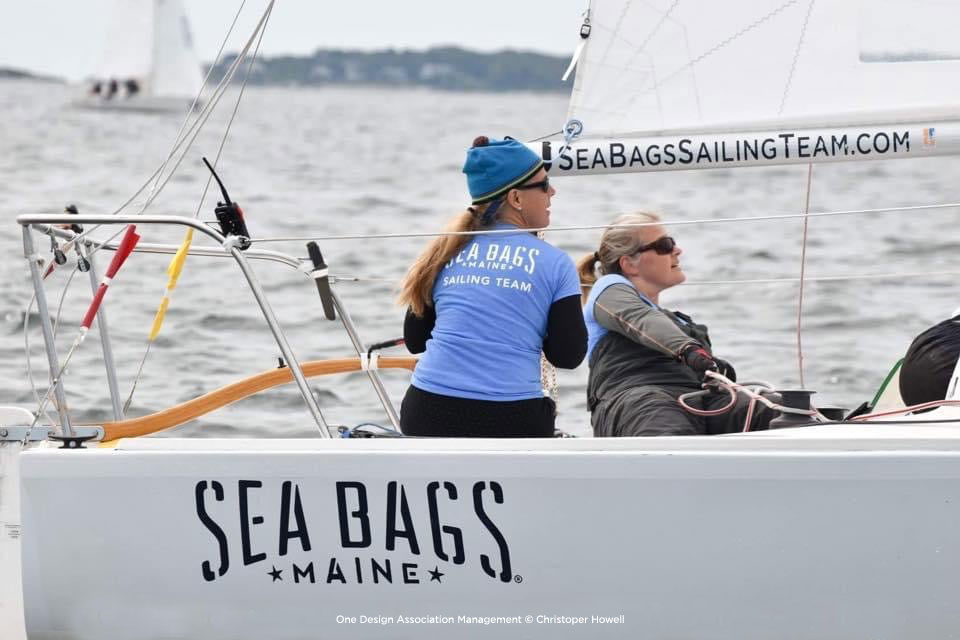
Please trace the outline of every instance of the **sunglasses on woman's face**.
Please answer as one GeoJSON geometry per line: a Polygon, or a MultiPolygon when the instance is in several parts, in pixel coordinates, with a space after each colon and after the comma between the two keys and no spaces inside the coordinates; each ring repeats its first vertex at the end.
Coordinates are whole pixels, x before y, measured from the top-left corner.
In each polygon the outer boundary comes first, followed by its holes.
{"type": "Polygon", "coordinates": [[[651,250],[655,251],[659,255],[667,255],[672,253],[676,246],[675,240],[669,236],[662,236],[656,240],[640,247],[633,253],[636,254],[651,250]]]}
{"type": "Polygon", "coordinates": [[[548,193],[550,188],[549,178],[546,178],[541,181],[525,184],[514,188],[519,190],[540,189],[545,193],[548,193]]]}

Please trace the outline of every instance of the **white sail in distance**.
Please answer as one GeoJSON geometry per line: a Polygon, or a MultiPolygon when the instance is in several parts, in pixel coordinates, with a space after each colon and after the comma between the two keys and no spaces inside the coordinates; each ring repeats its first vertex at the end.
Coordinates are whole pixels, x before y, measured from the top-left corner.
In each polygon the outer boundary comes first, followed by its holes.
{"type": "Polygon", "coordinates": [[[154,39],[153,8],[153,0],[122,0],[114,4],[100,62],[92,75],[96,80],[105,81],[112,79],[122,80],[128,78],[134,78],[144,82],[149,77],[153,64],[153,43],[154,39]]]}
{"type": "Polygon", "coordinates": [[[153,64],[151,86],[154,95],[193,98],[200,91],[203,79],[197,54],[195,52],[189,25],[182,0],[154,0],[154,19],[153,64]]]}
{"type": "Polygon", "coordinates": [[[954,35],[960,23],[960,7],[945,0],[742,0],[735,2],[693,0],[592,0],[587,11],[589,33],[578,61],[568,114],[583,131],[567,161],[556,163],[561,171],[613,172],[913,156],[959,152],[955,121],[960,115],[960,47],[954,35]],[[608,143],[621,140],[623,148],[608,143]]]}
{"type": "Polygon", "coordinates": [[[142,96],[165,97],[191,99],[196,96],[203,84],[199,60],[194,48],[182,0],[119,0],[114,8],[101,62],[95,74],[95,79],[104,82],[114,79],[121,83],[126,80],[137,80],[142,96]]]}

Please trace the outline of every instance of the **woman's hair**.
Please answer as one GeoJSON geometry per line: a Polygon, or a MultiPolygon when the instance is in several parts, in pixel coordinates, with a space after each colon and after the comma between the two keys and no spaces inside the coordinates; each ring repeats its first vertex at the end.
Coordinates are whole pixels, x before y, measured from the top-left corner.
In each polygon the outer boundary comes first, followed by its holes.
{"type": "Polygon", "coordinates": [[[630,255],[642,246],[640,234],[642,227],[618,225],[636,225],[656,223],[661,219],[655,213],[640,212],[619,215],[603,232],[598,250],[582,257],[576,264],[581,284],[582,303],[586,304],[591,288],[597,280],[597,263],[601,275],[620,273],[619,259],[623,256],[630,255]]]}
{"type": "MultiPolygon", "coordinates": [[[[474,236],[467,234],[461,235],[444,235],[434,238],[421,253],[409,269],[401,286],[398,302],[409,307],[418,316],[422,316],[426,308],[433,305],[432,292],[435,280],[441,270],[474,236]]],[[[495,203],[487,203],[472,206],[451,221],[444,231],[463,232],[477,231],[484,227],[484,214],[487,208],[495,203]]]]}

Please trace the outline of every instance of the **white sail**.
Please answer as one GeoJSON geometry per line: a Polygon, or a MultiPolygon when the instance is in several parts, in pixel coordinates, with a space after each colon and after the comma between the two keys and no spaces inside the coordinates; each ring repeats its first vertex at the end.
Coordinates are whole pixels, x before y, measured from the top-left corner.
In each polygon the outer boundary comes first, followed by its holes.
{"type": "Polygon", "coordinates": [[[179,111],[196,97],[202,86],[202,78],[199,60],[195,52],[182,0],[118,0],[113,11],[102,60],[93,77],[90,93],[74,105],[85,108],[142,111],[179,111]]]}
{"type": "Polygon", "coordinates": [[[591,0],[588,12],[590,32],[579,59],[567,117],[582,125],[582,135],[560,170],[576,172],[637,171],[944,154],[960,152],[958,125],[951,123],[960,117],[960,46],[953,35],[960,20],[957,4],[940,0],[740,0],[731,3],[708,0],[591,0]]]}
{"type": "Polygon", "coordinates": [[[126,0],[114,4],[101,59],[93,75],[96,80],[107,81],[112,78],[119,80],[129,78],[134,78],[144,82],[149,75],[153,64],[153,55],[152,44],[154,40],[153,11],[154,0],[126,0]]]}
{"type": "Polygon", "coordinates": [[[194,49],[189,25],[181,0],[154,0],[153,63],[150,84],[153,95],[192,98],[198,93],[202,85],[202,78],[199,61],[194,49]]]}
{"type": "Polygon", "coordinates": [[[813,127],[910,122],[960,113],[960,46],[953,37],[958,26],[956,4],[937,0],[742,0],[718,3],[712,0],[592,0],[590,7],[591,32],[579,61],[569,116],[583,121],[585,136],[621,135],[636,132],[753,130],[786,127],[813,127]]]}

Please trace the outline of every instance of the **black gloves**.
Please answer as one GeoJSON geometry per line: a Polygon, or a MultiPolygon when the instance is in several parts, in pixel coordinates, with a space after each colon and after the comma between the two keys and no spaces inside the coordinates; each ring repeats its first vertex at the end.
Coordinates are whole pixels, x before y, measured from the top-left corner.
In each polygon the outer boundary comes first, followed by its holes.
{"type": "Polygon", "coordinates": [[[681,357],[683,362],[701,376],[708,370],[718,371],[718,363],[706,349],[696,344],[691,344],[682,352],[681,357]]]}
{"type": "Polygon", "coordinates": [[[736,372],[733,366],[727,361],[719,358],[715,358],[715,361],[718,367],[718,372],[733,382],[737,381],[736,372]]]}
{"type": "Polygon", "coordinates": [[[690,344],[681,354],[680,360],[702,377],[708,370],[716,371],[733,382],[736,382],[736,372],[733,366],[728,362],[718,358],[714,358],[708,350],[696,344],[690,344]]]}

